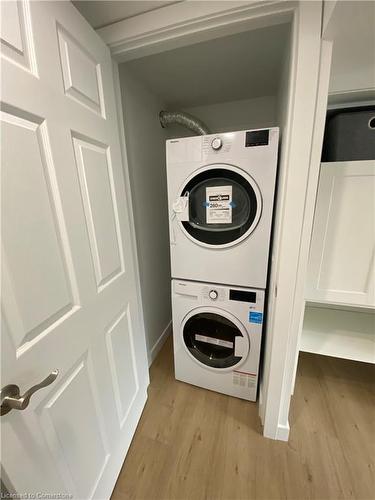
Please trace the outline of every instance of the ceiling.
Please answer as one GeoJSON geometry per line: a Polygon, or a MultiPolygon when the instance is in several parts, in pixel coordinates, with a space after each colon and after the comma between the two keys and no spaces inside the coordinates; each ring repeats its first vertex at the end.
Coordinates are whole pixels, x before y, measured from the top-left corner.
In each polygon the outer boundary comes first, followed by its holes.
{"type": "Polygon", "coordinates": [[[263,96],[274,96],[278,91],[285,54],[288,43],[289,25],[281,24],[216,39],[152,55],[122,64],[122,75],[127,71],[140,80],[155,94],[171,107],[189,107],[263,96]]]}
{"type": "Polygon", "coordinates": [[[120,0],[115,1],[99,0],[72,0],[75,6],[91,25],[93,28],[98,29],[116,22],[150,11],[155,10],[173,3],[178,3],[175,1],[158,1],[154,0],[148,1],[138,0],[134,1],[120,0]]]}

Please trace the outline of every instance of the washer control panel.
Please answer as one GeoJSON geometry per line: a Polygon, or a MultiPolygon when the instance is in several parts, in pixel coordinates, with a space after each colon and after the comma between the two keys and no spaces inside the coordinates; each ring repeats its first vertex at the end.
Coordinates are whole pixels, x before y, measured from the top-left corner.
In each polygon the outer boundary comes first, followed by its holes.
{"type": "Polygon", "coordinates": [[[220,287],[216,287],[215,285],[209,285],[211,286],[206,286],[202,288],[201,293],[202,293],[202,297],[204,301],[213,302],[226,300],[226,290],[220,287]]]}
{"type": "Polygon", "coordinates": [[[222,285],[196,282],[181,280],[172,280],[173,288],[173,293],[182,297],[188,297],[197,299],[193,303],[200,305],[219,307],[225,306],[234,310],[241,310],[252,323],[261,320],[253,314],[250,319],[249,312],[259,312],[263,311],[264,305],[264,290],[249,289],[222,285]]]}

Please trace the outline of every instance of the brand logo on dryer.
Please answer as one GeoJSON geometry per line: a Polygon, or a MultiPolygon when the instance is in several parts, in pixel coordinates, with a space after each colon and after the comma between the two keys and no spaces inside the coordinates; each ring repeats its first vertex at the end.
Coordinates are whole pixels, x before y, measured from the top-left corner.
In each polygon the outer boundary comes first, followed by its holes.
{"type": "Polygon", "coordinates": [[[220,195],[213,195],[209,196],[209,201],[219,201],[224,200],[222,201],[228,200],[230,199],[229,195],[222,195],[218,194],[220,195]]]}

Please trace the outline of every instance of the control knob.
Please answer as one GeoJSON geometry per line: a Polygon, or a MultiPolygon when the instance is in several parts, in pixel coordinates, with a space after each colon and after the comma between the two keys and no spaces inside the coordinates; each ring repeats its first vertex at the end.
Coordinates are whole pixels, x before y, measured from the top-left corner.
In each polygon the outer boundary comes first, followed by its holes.
{"type": "Polygon", "coordinates": [[[219,150],[222,146],[223,145],[222,140],[220,137],[216,137],[212,140],[211,145],[214,150],[219,150]]]}
{"type": "Polygon", "coordinates": [[[209,296],[212,300],[216,300],[218,297],[218,292],[215,290],[210,290],[209,295],[209,296]]]}

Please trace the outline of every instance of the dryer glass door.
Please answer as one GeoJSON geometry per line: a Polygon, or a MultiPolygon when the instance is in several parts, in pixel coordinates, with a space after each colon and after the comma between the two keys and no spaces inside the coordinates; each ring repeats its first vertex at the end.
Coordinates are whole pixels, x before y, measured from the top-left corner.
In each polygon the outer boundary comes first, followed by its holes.
{"type": "Polygon", "coordinates": [[[202,171],[196,175],[185,185],[181,194],[183,196],[189,195],[189,220],[182,222],[183,227],[193,239],[206,245],[215,246],[235,244],[238,240],[243,238],[246,233],[250,234],[255,227],[260,213],[260,196],[256,193],[254,185],[238,172],[227,168],[210,168],[202,171]]]}
{"type": "Polygon", "coordinates": [[[231,367],[239,364],[247,355],[247,351],[243,352],[243,334],[235,324],[228,319],[215,313],[203,312],[190,317],[186,322],[183,329],[183,338],[186,346],[194,358],[203,364],[210,367],[219,369],[231,367]]]}

